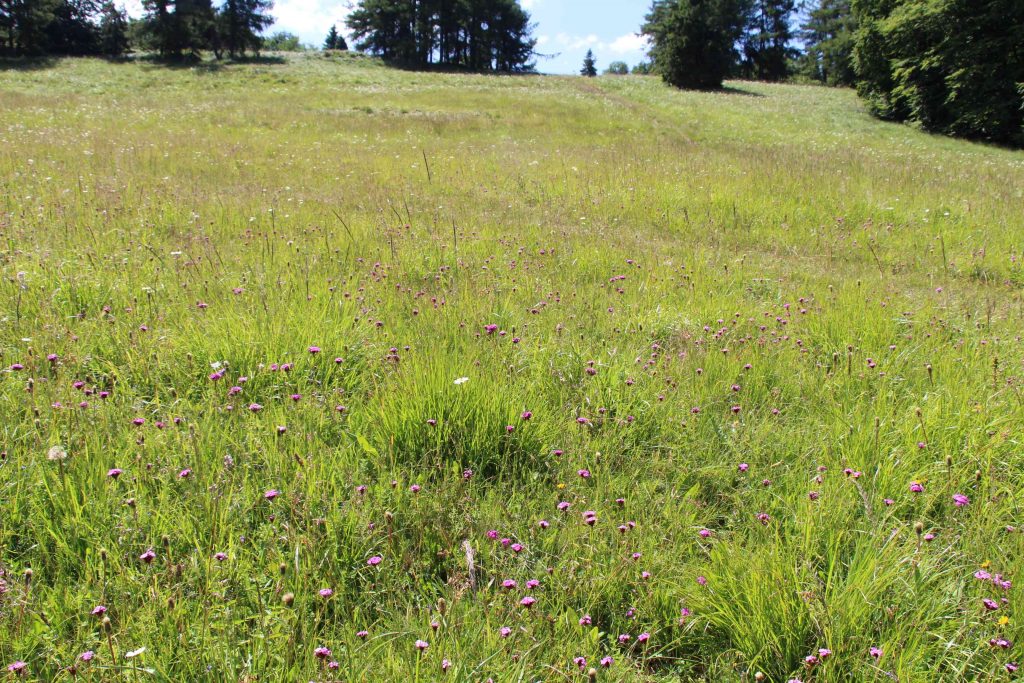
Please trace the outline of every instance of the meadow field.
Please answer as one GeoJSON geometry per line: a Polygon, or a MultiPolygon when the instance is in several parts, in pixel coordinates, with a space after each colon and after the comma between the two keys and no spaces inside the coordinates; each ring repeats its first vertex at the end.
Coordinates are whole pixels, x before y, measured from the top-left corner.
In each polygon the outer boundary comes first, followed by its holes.
{"type": "Polygon", "coordinates": [[[655,77],[498,77],[400,72],[369,60],[311,55],[261,63],[180,67],[84,60],[0,66],[0,677],[36,681],[678,681],[1018,681],[1024,527],[1024,153],[932,136],[870,118],[852,90],[731,82],[723,93],[675,92],[655,77]]]}

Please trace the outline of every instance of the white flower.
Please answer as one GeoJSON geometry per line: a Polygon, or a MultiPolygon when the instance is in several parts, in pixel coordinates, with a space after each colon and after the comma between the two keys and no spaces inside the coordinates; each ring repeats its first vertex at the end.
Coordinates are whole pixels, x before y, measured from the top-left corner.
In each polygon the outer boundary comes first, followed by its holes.
{"type": "Polygon", "coordinates": [[[125,655],[126,658],[131,659],[136,657],[140,655],[146,651],[146,647],[141,647],[139,649],[127,652],[125,655]]]}
{"type": "Polygon", "coordinates": [[[460,385],[470,380],[469,379],[468,377],[461,377],[454,380],[454,384],[459,385],[460,385]]]}

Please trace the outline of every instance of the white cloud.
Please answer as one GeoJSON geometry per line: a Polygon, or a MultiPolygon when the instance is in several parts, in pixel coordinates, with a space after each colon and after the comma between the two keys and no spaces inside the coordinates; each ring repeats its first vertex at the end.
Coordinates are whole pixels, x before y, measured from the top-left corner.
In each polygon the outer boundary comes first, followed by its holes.
{"type": "Polygon", "coordinates": [[[609,42],[604,41],[594,34],[583,36],[575,36],[564,33],[558,33],[554,39],[555,43],[561,47],[572,50],[579,50],[586,48],[598,51],[610,52],[616,55],[624,55],[643,52],[649,47],[649,40],[645,37],[631,33],[620,36],[609,42]]]}
{"type": "Polygon", "coordinates": [[[272,12],[276,20],[269,32],[284,31],[296,34],[305,42],[319,46],[332,25],[337,25],[339,31],[347,36],[347,31],[344,25],[345,18],[353,10],[350,2],[337,0],[325,2],[321,0],[276,0],[272,12]]]}

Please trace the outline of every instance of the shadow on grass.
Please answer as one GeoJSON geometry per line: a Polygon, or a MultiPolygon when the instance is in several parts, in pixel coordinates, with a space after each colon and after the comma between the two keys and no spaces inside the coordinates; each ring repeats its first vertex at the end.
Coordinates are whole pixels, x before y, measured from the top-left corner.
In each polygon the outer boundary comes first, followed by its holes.
{"type": "Polygon", "coordinates": [[[38,71],[48,69],[56,66],[59,62],[61,58],[50,56],[43,57],[22,57],[0,58],[0,72],[5,71],[38,71]]]}
{"type": "Polygon", "coordinates": [[[730,95],[745,96],[747,97],[760,98],[766,97],[763,94],[739,88],[732,86],[726,85],[714,92],[730,95]]]}

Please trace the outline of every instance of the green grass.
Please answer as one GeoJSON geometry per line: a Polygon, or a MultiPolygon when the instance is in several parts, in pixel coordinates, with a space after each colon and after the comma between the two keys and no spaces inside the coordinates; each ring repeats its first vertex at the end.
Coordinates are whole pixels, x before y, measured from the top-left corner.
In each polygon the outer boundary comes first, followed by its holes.
{"type": "Polygon", "coordinates": [[[99,681],[546,681],[585,680],[591,666],[601,681],[783,681],[985,681],[1013,678],[1004,665],[1019,660],[1022,468],[1024,413],[1024,154],[942,138],[872,120],[851,91],[738,82],[719,94],[674,92],[654,78],[490,77],[399,72],[367,60],[311,56],[285,62],[176,69],[81,60],[0,72],[0,376],[0,664],[27,661],[27,679],[99,681]],[[973,577],[981,568],[1014,581],[1007,591],[973,577]],[[803,660],[821,647],[834,653],[810,669],[803,660]],[[106,605],[109,631],[91,611],[106,605]]]}

